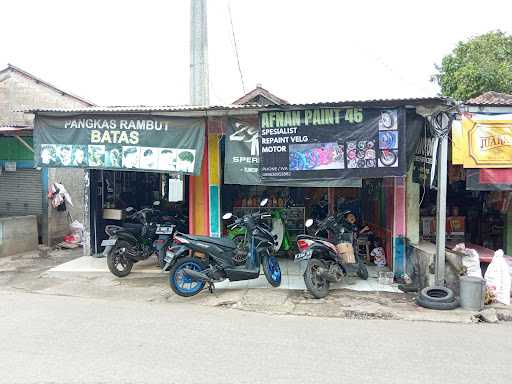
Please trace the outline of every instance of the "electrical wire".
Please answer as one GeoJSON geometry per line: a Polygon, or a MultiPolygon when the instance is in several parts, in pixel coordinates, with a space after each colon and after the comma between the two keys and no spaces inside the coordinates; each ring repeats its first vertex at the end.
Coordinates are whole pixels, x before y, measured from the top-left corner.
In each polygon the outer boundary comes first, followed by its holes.
{"type": "Polygon", "coordinates": [[[229,0],[228,5],[228,12],[230,21],[233,40],[236,59],[241,81],[243,93],[246,94],[246,90],[245,85],[243,74],[240,63],[239,56],[238,47],[234,28],[231,9],[231,3],[229,0]]]}

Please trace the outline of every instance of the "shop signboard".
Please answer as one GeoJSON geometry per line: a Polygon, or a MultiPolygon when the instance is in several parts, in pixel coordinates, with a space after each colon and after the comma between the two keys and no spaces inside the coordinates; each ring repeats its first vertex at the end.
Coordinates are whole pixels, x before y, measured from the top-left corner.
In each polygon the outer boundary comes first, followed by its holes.
{"type": "Polygon", "coordinates": [[[466,190],[485,191],[512,191],[512,169],[468,169],[466,172],[466,190]]]}
{"type": "Polygon", "coordinates": [[[452,129],[452,160],[453,164],[461,164],[466,168],[512,168],[512,114],[475,114],[465,113],[462,117],[461,121],[454,122],[452,129]]]}
{"type": "Polygon", "coordinates": [[[387,109],[349,107],[345,108],[319,108],[283,111],[267,111],[259,113],[260,135],[260,176],[262,180],[298,180],[333,179],[352,177],[371,177],[402,176],[406,174],[405,141],[404,133],[405,119],[405,111],[401,109],[387,109]]]}
{"type": "Polygon", "coordinates": [[[430,184],[431,176],[433,169],[433,165],[434,151],[437,146],[436,142],[429,129],[424,128],[424,134],[419,139],[413,157],[413,182],[425,185],[430,184]]]}
{"type": "Polygon", "coordinates": [[[265,182],[260,179],[259,173],[260,151],[260,146],[259,142],[260,130],[258,126],[258,115],[230,118],[226,127],[225,144],[224,184],[257,185],[283,185],[301,187],[301,186],[346,187],[361,187],[361,178],[356,178],[329,180],[320,182],[312,180],[297,181],[291,184],[288,182],[285,184],[271,180],[265,182]]]}
{"type": "Polygon", "coordinates": [[[64,167],[161,172],[174,172],[195,175],[199,174],[203,155],[205,138],[205,126],[204,119],[146,115],[89,115],[67,116],[47,116],[37,115],[35,119],[34,139],[36,167],[64,167]]]}

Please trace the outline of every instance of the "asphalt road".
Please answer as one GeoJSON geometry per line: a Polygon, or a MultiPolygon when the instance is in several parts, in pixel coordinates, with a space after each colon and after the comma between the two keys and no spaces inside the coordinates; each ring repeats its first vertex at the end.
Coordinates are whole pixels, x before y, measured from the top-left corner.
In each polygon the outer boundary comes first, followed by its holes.
{"type": "Polygon", "coordinates": [[[0,292],[0,383],[284,383],[465,383],[512,383],[512,327],[510,323],[494,325],[484,324],[467,325],[439,323],[329,319],[308,317],[275,316],[185,304],[138,303],[8,292],[0,292]]]}

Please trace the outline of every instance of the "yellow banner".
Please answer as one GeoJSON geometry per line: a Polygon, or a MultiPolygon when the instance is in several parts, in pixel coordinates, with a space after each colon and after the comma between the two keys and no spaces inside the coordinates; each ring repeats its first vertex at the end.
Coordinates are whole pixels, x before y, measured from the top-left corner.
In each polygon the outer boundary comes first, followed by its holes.
{"type": "Polygon", "coordinates": [[[470,114],[464,114],[461,121],[454,122],[452,129],[452,164],[461,164],[466,168],[512,168],[512,120],[498,120],[491,117],[479,118],[470,114]]]}

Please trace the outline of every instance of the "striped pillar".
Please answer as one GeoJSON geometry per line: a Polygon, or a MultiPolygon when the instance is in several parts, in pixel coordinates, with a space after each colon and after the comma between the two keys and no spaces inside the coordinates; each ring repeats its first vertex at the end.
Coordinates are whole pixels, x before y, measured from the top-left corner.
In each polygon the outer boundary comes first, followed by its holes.
{"type": "Polygon", "coordinates": [[[208,143],[205,143],[203,158],[201,166],[200,176],[189,176],[189,233],[199,235],[209,235],[209,200],[208,179],[209,175],[208,168],[208,143]]]}
{"type": "Polygon", "coordinates": [[[393,195],[394,201],[394,210],[393,214],[394,218],[393,223],[393,271],[396,276],[401,276],[406,270],[406,225],[406,188],[405,177],[394,177],[394,191],[393,195]]]}
{"type": "Polygon", "coordinates": [[[208,168],[209,176],[208,184],[209,190],[209,235],[213,237],[221,237],[221,227],[220,184],[220,135],[208,135],[208,158],[209,164],[208,168]]]}

